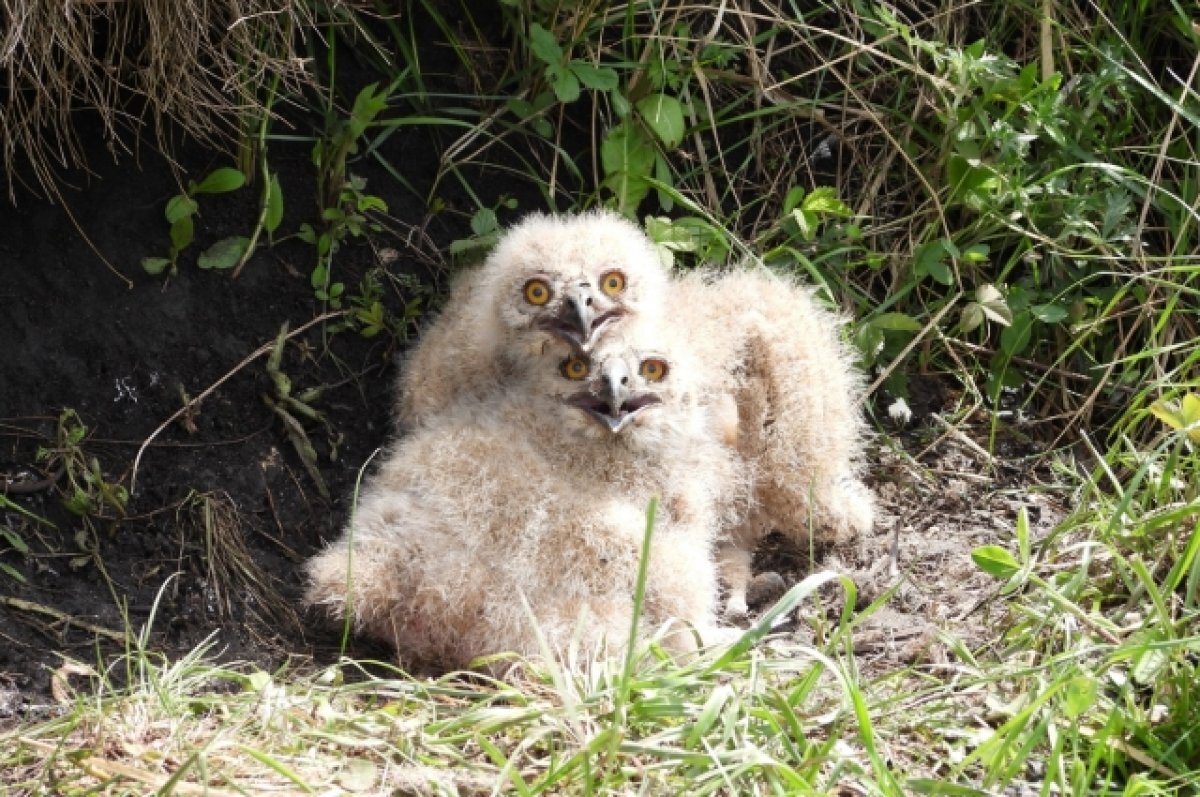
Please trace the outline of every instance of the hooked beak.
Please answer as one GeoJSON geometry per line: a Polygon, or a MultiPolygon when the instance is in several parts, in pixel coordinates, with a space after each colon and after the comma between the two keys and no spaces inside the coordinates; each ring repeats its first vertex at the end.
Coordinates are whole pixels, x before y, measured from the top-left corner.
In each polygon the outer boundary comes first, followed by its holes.
{"type": "Polygon", "coordinates": [[[557,314],[543,319],[539,322],[539,326],[562,339],[574,348],[584,350],[588,349],[599,335],[600,331],[610,322],[620,317],[624,312],[618,308],[597,314],[595,307],[595,295],[592,287],[587,283],[580,283],[570,287],[565,291],[557,314]]]}
{"type": "Polygon", "coordinates": [[[598,392],[580,391],[567,399],[568,403],[582,410],[612,433],[617,434],[625,429],[646,410],[662,403],[662,399],[653,392],[635,395],[629,386],[630,382],[628,368],[619,360],[604,372],[598,392]]]}

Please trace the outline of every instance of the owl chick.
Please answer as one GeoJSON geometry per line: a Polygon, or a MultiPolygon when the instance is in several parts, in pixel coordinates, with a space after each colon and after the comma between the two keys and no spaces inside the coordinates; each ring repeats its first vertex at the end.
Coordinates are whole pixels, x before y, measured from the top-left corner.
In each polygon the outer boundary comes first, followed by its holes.
{"type": "Polygon", "coordinates": [[[743,473],[754,484],[749,513],[738,522],[727,525],[717,541],[717,559],[728,593],[725,613],[734,615],[746,613],[745,592],[751,577],[752,553],[765,534],[777,529],[802,547],[842,544],[871,529],[875,515],[870,492],[858,478],[867,432],[858,403],[863,389],[851,350],[838,333],[839,319],[818,305],[806,288],[765,268],[720,272],[699,270],[682,276],[672,282],[671,304],[675,322],[686,326],[700,359],[717,366],[724,380],[709,393],[718,400],[711,410],[740,455],[743,473]]]}
{"type": "Polygon", "coordinates": [[[664,640],[670,650],[686,652],[695,644],[689,625],[707,639],[715,633],[716,573],[711,548],[737,480],[736,459],[711,433],[713,425],[699,398],[709,376],[671,337],[643,324],[624,324],[598,341],[590,353],[574,353],[530,369],[521,380],[507,383],[486,399],[462,399],[429,418],[399,442],[365,487],[344,536],[308,563],[309,601],[351,621],[364,634],[393,644],[403,659],[445,667],[465,667],[476,657],[506,650],[532,656],[541,652],[535,625],[552,652],[562,654],[574,642],[588,649],[618,649],[628,635],[647,505],[653,495],[662,498],[650,553],[644,620],[649,627],[675,620],[677,630],[664,640]]]}
{"type": "Polygon", "coordinates": [[[398,411],[401,428],[410,430],[461,397],[485,397],[546,354],[556,359],[571,348],[588,351],[599,337],[628,316],[656,316],[663,305],[668,275],[647,237],[633,224],[612,212],[598,211],[572,216],[531,215],[507,232],[481,267],[461,276],[453,287],[444,311],[424,333],[405,361],[400,382],[398,411]]]}

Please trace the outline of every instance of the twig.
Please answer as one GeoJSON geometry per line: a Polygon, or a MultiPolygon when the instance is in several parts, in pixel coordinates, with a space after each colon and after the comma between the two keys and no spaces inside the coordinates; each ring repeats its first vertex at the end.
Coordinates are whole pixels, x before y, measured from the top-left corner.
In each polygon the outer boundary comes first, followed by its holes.
{"type": "Polygon", "coordinates": [[[112,630],[74,617],[54,608],[15,597],[0,595],[0,604],[6,605],[17,610],[49,616],[57,620],[114,640],[123,644],[129,640],[126,633],[112,630]]]}
{"type": "MultiPolygon", "coordinates": [[[[140,460],[146,448],[161,432],[186,413],[191,411],[225,382],[256,359],[272,351],[277,342],[273,339],[261,346],[245,358],[232,369],[194,398],[186,403],[163,422],[144,440],[138,450],[133,463],[130,481],[129,495],[133,496],[136,491],[136,479],[140,460]]],[[[287,335],[285,339],[291,339],[315,325],[348,314],[347,310],[339,310],[325,313],[305,323],[287,335]]]]}
{"type": "Polygon", "coordinates": [[[931,413],[930,417],[941,426],[951,436],[966,446],[983,459],[989,469],[995,469],[996,463],[993,455],[948,421],[937,412],[931,413]]]}

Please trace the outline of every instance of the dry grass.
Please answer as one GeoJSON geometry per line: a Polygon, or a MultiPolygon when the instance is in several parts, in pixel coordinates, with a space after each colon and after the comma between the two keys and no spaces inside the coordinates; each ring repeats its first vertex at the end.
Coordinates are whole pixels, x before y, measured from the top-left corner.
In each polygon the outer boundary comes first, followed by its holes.
{"type": "Polygon", "coordinates": [[[149,0],[145,2],[54,2],[50,0],[0,0],[0,140],[10,199],[16,201],[16,182],[54,197],[67,169],[88,167],[88,158],[75,122],[81,111],[99,116],[105,142],[113,156],[132,153],[145,126],[153,128],[157,145],[168,153],[179,130],[207,144],[229,148],[246,122],[260,117],[269,88],[277,78],[295,86],[305,79],[304,65],[294,49],[297,30],[309,20],[307,8],[301,3],[274,3],[263,0],[149,0]]]}

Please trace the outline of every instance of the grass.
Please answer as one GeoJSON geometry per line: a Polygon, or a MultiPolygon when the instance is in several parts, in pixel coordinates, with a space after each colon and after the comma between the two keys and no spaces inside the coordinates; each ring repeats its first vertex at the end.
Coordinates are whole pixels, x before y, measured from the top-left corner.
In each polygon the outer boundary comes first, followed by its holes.
{"type": "MultiPolygon", "coordinates": [[[[993,456],[1007,439],[1038,449],[1069,495],[1070,515],[1039,537],[1021,512],[1008,536],[973,551],[977,565],[995,578],[993,593],[980,595],[980,635],[960,636],[947,624],[927,655],[882,665],[855,652],[856,633],[889,597],[831,623],[810,612],[812,643],[759,628],[742,644],[681,666],[650,650],[625,666],[593,661],[568,670],[532,663],[510,682],[456,674],[428,680],[368,661],[268,671],[220,661],[216,640],[173,662],[146,648],[147,632],[107,669],[64,663],[55,715],[0,735],[0,780],[11,793],[438,793],[1005,794],[1193,794],[1200,779],[1200,461],[1196,436],[1200,182],[1197,28],[1182,4],[1061,2],[884,7],[863,2],[824,4],[549,3],[513,0],[488,13],[469,3],[423,3],[408,17],[361,25],[388,96],[341,142],[335,174],[370,159],[438,214],[473,223],[461,251],[479,250],[510,215],[542,205],[563,210],[610,203],[637,217],[683,269],[700,260],[736,261],[754,252],[779,269],[803,272],[827,300],[853,312],[855,342],[888,398],[910,397],[912,377],[933,375],[955,387],[943,420],[993,456]],[[388,145],[399,129],[419,127],[438,145],[436,175],[417,185],[388,145]],[[444,41],[436,53],[421,48],[420,13],[444,41]],[[461,191],[476,206],[453,210],[445,195],[461,191]]],[[[822,573],[794,589],[777,608],[781,614],[807,602],[822,573]]],[[[327,92],[317,110],[352,109],[327,92]]]]}

